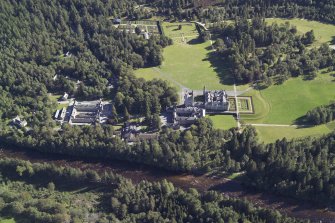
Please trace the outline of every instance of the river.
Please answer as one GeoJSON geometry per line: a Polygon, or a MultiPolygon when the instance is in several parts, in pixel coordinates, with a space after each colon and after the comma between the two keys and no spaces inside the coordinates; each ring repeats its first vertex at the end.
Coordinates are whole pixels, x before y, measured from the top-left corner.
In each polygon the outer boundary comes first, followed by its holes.
{"type": "Polygon", "coordinates": [[[65,156],[55,155],[51,158],[47,155],[35,152],[33,153],[20,150],[0,149],[0,158],[16,158],[24,160],[28,160],[33,163],[42,162],[52,163],[58,166],[68,166],[83,169],[93,169],[98,172],[111,171],[131,180],[135,183],[145,180],[152,181],[159,181],[165,179],[171,182],[176,186],[185,189],[194,188],[202,192],[209,190],[214,190],[222,193],[229,197],[244,199],[248,200],[257,206],[273,209],[289,216],[304,219],[308,219],[314,223],[335,223],[335,212],[319,208],[310,202],[300,202],[287,198],[266,193],[252,192],[244,188],[238,181],[213,177],[202,175],[198,176],[189,174],[182,174],[138,164],[120,161],[101,162],[96,160],[83,160],[65,156]]]}

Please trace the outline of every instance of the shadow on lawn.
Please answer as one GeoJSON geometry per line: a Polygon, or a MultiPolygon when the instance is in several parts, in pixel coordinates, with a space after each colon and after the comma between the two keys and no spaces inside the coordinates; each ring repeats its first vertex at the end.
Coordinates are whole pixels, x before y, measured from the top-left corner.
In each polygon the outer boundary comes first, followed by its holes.
{"type": "Polygon", "coordinates": [[[307,119],[306,115],[300,117],[294,121],[294,124],[298,126],[297,128],[300,129],[304,129],[313,127],[316,125],[314,125],[307,119]]]}
{"type": "Polygon", "coordinates": [[[207,54],[208,57],[205,60],[209,61],[220,79],[220,83],[226,85],[234,85],[234,78],[230,72],[229,71],[230,68],[228,63],[223,61],[223,60],[217,52],[213,51],[207,54]]]}
{"type": "Polygon", "coordinates": [[[332,40],[330,42],[331,44],[335,44],[335,36],[332,36],[332,40]]]}
{"type": "Polygon", "coordinates": [[[195,39],[191,39],[191,40],[187,42],[188,44],[193,45],[201,44],[202,42],[200,38],[193,38],[195,39]]]}
{"type": "MultiPolygon", "coordinates": [[[[335,78],[335,73],[333,74],[330,75],[335,78]]],[[[332,82],[335,82],[335,79],[333,79],[332,82]]]]}

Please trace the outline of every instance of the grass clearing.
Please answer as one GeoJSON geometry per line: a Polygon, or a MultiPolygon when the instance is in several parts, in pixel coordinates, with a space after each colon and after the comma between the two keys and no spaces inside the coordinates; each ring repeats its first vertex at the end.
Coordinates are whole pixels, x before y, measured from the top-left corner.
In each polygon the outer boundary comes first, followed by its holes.
{"type": "Polygon", "coordinates": [[[266,19],[266,20],[269,24],[277,22],[278,24],[288,22],[292,25],[296,26],[299,33],[302,34],[307,32],[311,30],[314,30],[315,38],[316,36],[316,41],[313,45],[317,46],[322,44],[323,43],[328,43],[332,41],[333,37],[335,37],[335,26],[331,25],[332,24],[327,24],[315,21],[300,19],[294,18],[296,19],[286,19],[274,18],[266,19]]]}
{"type": "Polygon", "coordinates": [[[150,80],[163,78],[164,77],[158,74],[160,73],[156,72],[153,68],[143,68],[141,69],[135,70],[134,73],[137,78],[142,78],[149,81],[150,80]]]}
{"type": "Polygon", "coordinates": [[[316,79],[311,81],[306,81],[301,78],[292,78],[281,85],[275,85],[261,91],[252,90],[245,95],[254,95],[253,100],[256,112],[255,115],[242,115],[242,119],[248,123],[279,124],[294,124],[297,119],[303,116],[310,110],[318,106],[328,104],[335,99],[335,85],[334,78],[328,73],[320,73],[316,79]]]}
{"type": "Polygon", "coordinates": [[[235,118],[231,115],[208,115],[210,116],[206,116],[213,121],[214,127],[214,128],[226,130],[237,127],[237,124],[235,118]]]}
{"type": "MultiPolygon", "coordinates": [[[[222,89],[229,90],[233,90],[233,80],[229,79],[222,79],[230,75],[226,75],[227,69],[227,65],[223,63],[213,54],[212,47],[210,41],[203,43],[198,40],[198,35],[194,23],[170,23],[164,22],[163,25],[165,34],[174,40],[174,44],[165,48],[163,53],[164,61],[162,65],[154,69],[150,68],[139,69],[134,72],[137,77],[142,77],[148,80],[155,78],[160,78],[168,80],[172,83],[175,81],[188,88],[196,90],[201,90],[205,85],[207,89],[214,90],[218,90],[222,89]],[[185,37],[186,42],[179,41],[183,32],[185,37]],[[177,30],[179,24],[184,24],[182,30],[177,30]]],[[[243,90],[249,87],[247,85],[238,86],[238,90],[243,90]]]]}
{"type": "MultiPolygon", "coordinates": [[[[263,127],[258,126],[256,127],[258,135],[260,142],[269,143],[275,142],[276,140],[284,138],[284,137],[288,139],[307,137],[308,136],[314,137],[318,137],[332,132],[332,130],[325,124],[326,125],[322,125],[308,128],[306,128],[286,127],[263,127]]],[[[334,128],[333,131],[335,129],[335,125],[334,124],[334,128]]]]}
{"type": "Polygon", "coordinates": [[[238,172],[240,173],[234,173],[230,175],[227,177],[225,178],[232,180],[238,180],[239,177],[240,179],[241,175],[242,177],[244,173],[242,172],[238,172]]]}
{"type": "Polygon", "coordinates": [[[333,25],[329,24],[322,23],[320,22],[301,19],[281,19],[275,18],[277,19],[270,19],[266,21],[271,22],[284,23],[288,21],[291,24],[297,27],[299,34],[303,34],[311,30],[314,30],[314,33],[316,37],[316,43],[313,45],[319,45],[323,43],[330,43],[335,35],[335,29],[333,25]]]}
{"type": "Polygon", "coordinates": [[[12,218],[10,219],[0,219],[0,223],[15,223],[16,221],[12,218]]]}
{"type": "Polygon", "coordinates": [[[198,32],[194,23],[180,22],[173,23],[167,22],[163,22],[162,26],[164,30],[164,34],[169,37],[173,39],[176,38],[183,38],[183,36],[187,38],[187,36],[191,36],[193,38],[198,36],[199,35],[198,32]],[[179,26],[181,26],[181,29],[179,29],[179,26]]]}

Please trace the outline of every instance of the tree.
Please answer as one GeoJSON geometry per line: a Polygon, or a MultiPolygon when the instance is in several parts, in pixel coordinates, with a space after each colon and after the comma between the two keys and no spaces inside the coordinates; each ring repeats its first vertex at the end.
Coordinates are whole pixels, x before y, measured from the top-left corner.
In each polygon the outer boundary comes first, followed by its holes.
{"type": "Polygon", "coordinates": [[[126,106],[124,106],[124,119],[125,121],[129,121],[130,117],[130,115],[126,106]]]}
{"type": "Polygon", "coordinates": [[[161,121],[160,116],[157,114],[156,114],[152,116],[151,122],[151,126],[153,130],[160,130],[162,124],[161,121]]]}
{"type": "Polygon", "coordinates": [[[113,103],[112,108],[112,118],[114,123],[118,123],[119,119],[118,121],[118,114],[114,105],[113,103]]]}
{"type": "Polygon", "coordinates": [[[55,184],[52,182],[48,183],[48,186],[47,187],[50,192],[54,192],[55,188],[55,184]]]}
{"type": "Polygon", "coordinates": [[[136,26],[135,31],[136,34],[139,35],[143,32],[142,31],[140,27],[138,26],[136,26]]]}
{"type": "Polygon", "coordinates": [[[313,43],[315,40],[315,35],[313,30],[310,31],[305,34],[304,43],[308,45],[313,43]]]}

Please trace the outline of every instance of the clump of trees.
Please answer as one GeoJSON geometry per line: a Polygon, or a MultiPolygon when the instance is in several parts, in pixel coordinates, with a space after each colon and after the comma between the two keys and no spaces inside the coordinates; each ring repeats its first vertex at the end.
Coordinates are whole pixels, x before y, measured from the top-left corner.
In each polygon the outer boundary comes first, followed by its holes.
{"type": "Polygon", "coordinates": [[[323,124],[330,122],[334,120],[335,120],[335,103],[330,103],[332,104],[317,107],[307,112],[306,117],[307,121],[311,123],[316,125],[323,124]]]}
{"type": "Polygon", "coordinates": [[[303,36],[298,36],[296,28],[287,23],[282,25],[274,24],[268,25],[263,18],[256,17],[250,22],[243,19],[241,20],[237,19],[234,24],[221,23],[214,28],[214,32],[220,37],[215,44],[217,48],[218,55],[231,64],[231,73],[237,82],[246,83],[262,80],[269,84],[268,78],[274,79],[277,83],[281,83],[291,76],[298,76],[302,75],[308,79],[312,79],[316,77],[316,72],[320,69],[333,67],[335,63],[334,57],[334,53],[326,43],[319,48],[310,50],[305,47],[313,42],[315,38],[313,32],[308,32],[303,36]]]}

